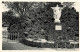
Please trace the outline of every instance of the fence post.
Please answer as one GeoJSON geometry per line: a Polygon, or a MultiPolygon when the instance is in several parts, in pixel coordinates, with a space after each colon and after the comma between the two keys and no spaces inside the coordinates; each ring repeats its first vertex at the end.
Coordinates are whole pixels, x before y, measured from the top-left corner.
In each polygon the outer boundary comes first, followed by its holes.
{"type": "Polygon", "coordinates": [[[17,33],[18,37],[17,36],[19,42],[19,33],[17,33]]]}
{"type": "Polygon", "coordinates": [[[10,34],[9,32],[8,37],[8,43],[9,41],[11,32],[10,34]]]}
{"type": "Polygon", "coordinates": [[[16,33],[14,32],[13,38],[15,39],[12,40],[15,40],[16,33]]]}
{"type": "Polygon", "coordinates": [[[16,41],[13,39],[15,39],[14,35],[15,37],[15,31],[12,36],[13,40],[11,41],[16,41]]]}
{"type": "Polygon", "coordinates": [[[56,48],[57,50],[58,47],[58,42],[56,48]]]}
{"type": "Polygon", "coordinates": [[[7,33],[7,41],[8,43],[8,39],[9,33],[7,33]]]}
{"type": "Polygon", "coordinates": [[[74,50],[75,48],[75,40],[74,42],[74,50]]]}
{"type": "Polygon", "coordinates": [[[11,39],[12,41],[12,37],[13,33],[11,33],[11,39]]]}
{"type": "Polygon", "coordinates": [[[65,43],[65,49],[66,47],[66,41],[65,43]]]}

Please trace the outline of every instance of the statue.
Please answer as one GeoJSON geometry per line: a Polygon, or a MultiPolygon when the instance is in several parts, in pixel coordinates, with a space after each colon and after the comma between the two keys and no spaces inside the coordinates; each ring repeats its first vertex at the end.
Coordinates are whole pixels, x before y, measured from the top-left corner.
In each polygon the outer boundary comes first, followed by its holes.
{"type": "Polygon", "coordinates": [[[58,6],[58,5],[55,7],[51,7],[53,10],[54,14],[53,14],[55,21],[53,22],[57,23],[61,23],[60,22],[61,11],[63,8],[58,6]]]}

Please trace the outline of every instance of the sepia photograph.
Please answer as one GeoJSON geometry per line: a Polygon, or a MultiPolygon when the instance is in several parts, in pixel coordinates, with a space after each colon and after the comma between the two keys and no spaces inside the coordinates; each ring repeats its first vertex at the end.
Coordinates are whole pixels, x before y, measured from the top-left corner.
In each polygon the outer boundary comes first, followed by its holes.
{"type": "Polygon", "coordinates": [[[79,10],[77,6],[78,4],[79,6],[79,2],[28,2],[20,1],[22,2],[16,1],[12,2],[8,1],[2,1],[2,5],[0,6],[2,6],[4,10],[2,12],[2,50],[45,50],[47,49],[59,51],[62,50],[79,50],[79,10]]]}

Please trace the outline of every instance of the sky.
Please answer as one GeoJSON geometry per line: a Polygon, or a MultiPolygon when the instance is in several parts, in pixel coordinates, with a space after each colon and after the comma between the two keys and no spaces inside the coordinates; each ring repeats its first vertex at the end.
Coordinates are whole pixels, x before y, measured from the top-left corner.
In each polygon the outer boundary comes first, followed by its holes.
{"type": "MultiPolygon", "coordinates": [[[[76,10],[77,11],[79,12],[80,6],[79,8],[80,3],[79,2],[75,2],[72,7],[74,7],[76,10]]],[[[4,6],[6,5],[2,3],[1,7],[2,5],[2,12],[4,12],[10,10],[10,9],[6,7],[8,6],[4,6]]]]}
{"type": "Polygon", "coordinates": [[[11,9],[7,8],[7,6],[4,6],[6,5],[2,3],[1,5],[2,9],[2,12],[9,11],[11,9]]]}
{"type": "Polygon", "coordinates": [[[77,3],[73,3],[75,4],[71,7],[74,7],[78,13],[80,10],[80,3],[79,2],[75,2],[77,3]]]}

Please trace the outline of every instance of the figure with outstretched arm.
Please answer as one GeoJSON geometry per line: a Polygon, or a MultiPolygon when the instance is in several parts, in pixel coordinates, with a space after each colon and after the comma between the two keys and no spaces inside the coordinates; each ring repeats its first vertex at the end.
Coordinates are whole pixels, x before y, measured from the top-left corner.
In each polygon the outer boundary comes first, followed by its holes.
{"type": "Polygon", "coordinates": [[[53,10],[54,14],[53,14],[55,21],[53,22],[57,23],[56,22],[60,23],[60,19],[59,21],[61,14],[61,10],[64,8],[62,8],[57,5],[56,7],[51,7],[53,10]]]}

